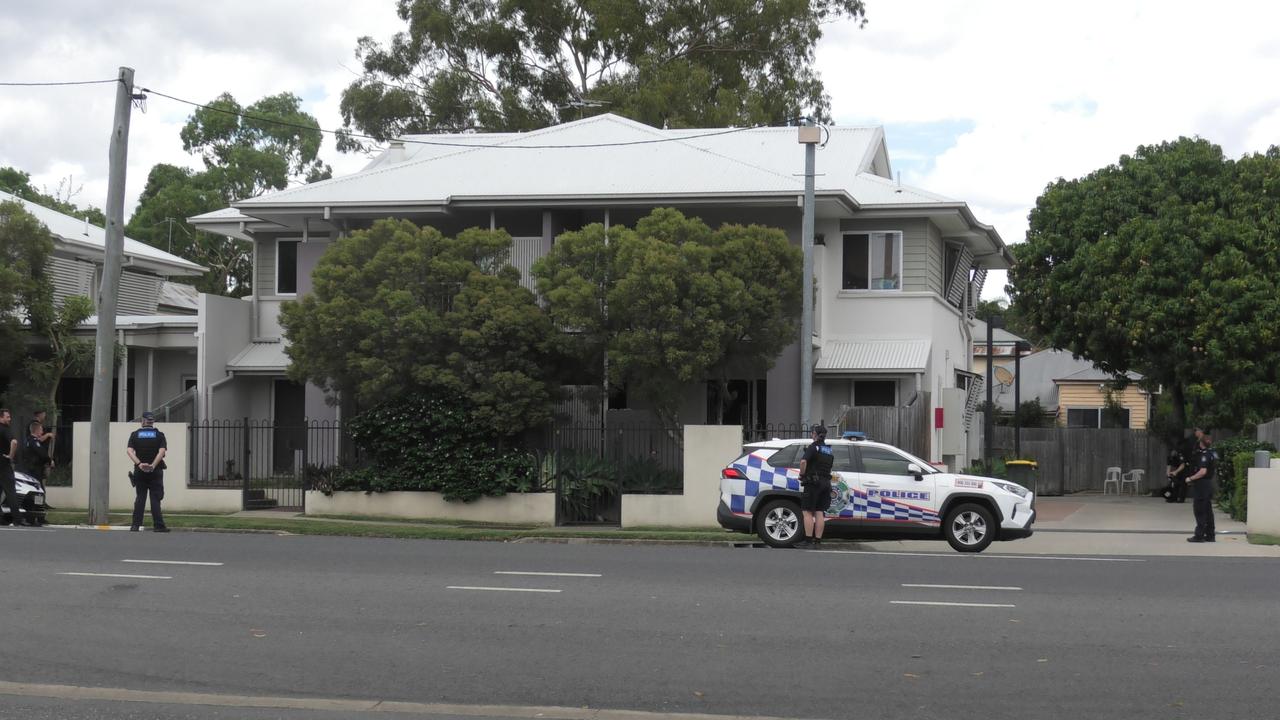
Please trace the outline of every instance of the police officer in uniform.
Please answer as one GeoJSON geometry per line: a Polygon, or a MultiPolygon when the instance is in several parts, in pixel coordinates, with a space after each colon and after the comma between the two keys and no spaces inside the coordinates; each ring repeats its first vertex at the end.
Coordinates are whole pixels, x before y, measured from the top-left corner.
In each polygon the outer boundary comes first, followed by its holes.
{"type": "Polygon", "coordinates": [[[127,452],[135,467],[130,476],[135,488],[136,495],[130,531],[139,531],[143,521],[143,515],[149,493],[154,532],[169,532],[164,522],[161,510],[161,501],[164,495],[163,481],[164,457],[167,451],[167,444],[164,434],[154,427],[154,415],[150,412],[143,412],[140,427],[131,434],[128,441],[127,452]]]}
{"type": "Polygon", "coordinates": [[[20,519],[20,505],[15,486],[14,466],[18,451],[18,442],[12,431],[12,416],[10,410],[0,408],[0,488],[3,492],[5,504],[10,508],[12,526],[19,527],[23,524],[20,519]]]}
{"type": "Polygon", "coordinates": [[[1194,535],[1186,540],[1195,543],[1216,541],[1216,532],[1212,504],[1214,489],[1214,479],[1218,457],[1216,451],[1212,447],[1212,436],[1205,432],[1200,435],[1200,440],[1196,452],[1193,456],[1192,465],[1196,470],[1186,480],[1190,486],[1196,523],[1194,535]]]}
{"type": "Polygon", "coordinates": [[[802,508],[805,537],[796,547],[809,548],[820,545],[825,524],[825,514],[831,503],[831,471],[835,460],[831,447],[826,444],[827,429],[820,424],[813,427],[812,431],[813,441],[805,450],[799,467],[802,489],[802,508]]]}

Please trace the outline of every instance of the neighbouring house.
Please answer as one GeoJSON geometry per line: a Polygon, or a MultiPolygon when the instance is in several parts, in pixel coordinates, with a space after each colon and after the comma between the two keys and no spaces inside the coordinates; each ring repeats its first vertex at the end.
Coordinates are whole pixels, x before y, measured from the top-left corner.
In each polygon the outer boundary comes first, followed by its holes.
{"type": "MultiPolygon", "coordinates": [[[[1045,411],[1052,414],[1057,425],[1067,427],[1108,427],[1117,426],[1143,430],[1148,425],[1153,403],[1153,395],[1139,386],[1143,376],[1137,373],[1126,373],[1126,387],[1117,390],[1117,376],[1098,370],[1091,361],[1076,357],[1066,350],[1044,349],[1025,355],[1021,358],[1017,372],[1012,357],[1005,358],[994,352],[996,375],[993,385],[993,404],[1007,412],[1014,412],[1015,382],[1020,381],[1019,393],[1022,401],[1039,400],[1045,411]],[[1119,406],[1127,419],[1114,425],[1109,425],[1107,415],[1103,412],[1109,394],[1119,406]],[[1007,373],[999,373],[1000,368],[1006,369],[1007,373]]],[[[979,350],[975,339],[975,353],[979,350]]]]}
{"type": "MultiPolygon", "coordinates": [[[[199,295],[194,287],[171,280],[201,275],[206,268],[146,244],[126,237],[123,246],[123,260],[116,319],[117,343],[124,347],[112,396],[111,418],[118,421],[132,419],[146,409],[159,409],[195,386],[197,361],[196,357],[199,295]]],[[[72,295],[83,295],[96,303],[105,253],[105,230],[87,222],[0,191],[0,201],[16,201],[48,228],[55,242],[49,268],[53,279],[55,304],[72,295]]],[[[66,377],[59,387],[59,426],[90,418],[93,377],[66,377]]],[[[80,326],[76,333],[92,339],[97,329],[96,315],[80,326]]],[[[31,350],[37,353],[42,349],[37,343],[31,350]]]]}
{"type": "MultiPolygon", "coordinates": [[[[360,172],[239,201],[230,208],[190,218],[202,230],[250,241],[254,246],[254,292],[248,302],[200,296],[198,398],[200,418],[268,418],[283,422],[336,417],[340,409],[316,387],[294,385],[285,374],[288,363],[278,319],[280,304],[309,292],[311,272],[330,241],[384,217],[403,218],[453,234],[470,227],[505,228],[513,237],[512,264],[526,274],[561,233],[592,223],[632,225],[656,207],[674,207],[715,227],[725,222],[761,224],[781,228],[799,245],[802,220],[804,153],[795,128],[666,130],[607,114],[531,132],[409,136],[396,140],[360,172]]],[[[927,405],[930,424],[929,459],[964,464],[967,428],[981,384],[972,370],[970,319],[988,269],[1009,267],[1013,259],[996,231],[976,218],[967,204],[894,181],[884,131],[876,127],[831,127],[816,156],[815,291],[814,358],[811,418],[799,418],[799,343],[785,350],[769,372],[732,379],[726,399],[709,382],[687,388],[682,415],[684,422],[759,425],[837,420],[856,407],[927,405]]],[[[610,412],[644,413],[619,396],[610,412]]]]}

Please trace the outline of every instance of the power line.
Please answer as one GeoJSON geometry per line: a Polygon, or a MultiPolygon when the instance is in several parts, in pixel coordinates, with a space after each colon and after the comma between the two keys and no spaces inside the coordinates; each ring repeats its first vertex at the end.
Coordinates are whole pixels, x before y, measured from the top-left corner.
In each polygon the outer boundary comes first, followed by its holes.
{"type": "MultiPolygon", "coordinates": [[[[600,148],[646,145],[682,141],[731,134],[764,127],[763,124],[711,131],[697,134],[653,139],[607,143],[518,145],[506,144],[462,143],[446,142],[404,138],[398,140],[406,144],[412,144],[456,148],[506,149],[525,150],[554,149],[600,148]]],[[[329,130],[313,126],[298,124],[272,118],[257,116],[192,101],[177,97],[150,88],[138,87],[140,91],[199,108],[261,122],[272,123],[281,126],[327,134],[338,135],[340,131],[329,130]]],[[[354,133],[341,133],[349,137],[377,142],[384,142],[373,136],[354,133]]]]}
{"type": "Polygon", "coordinates": [[[116,83],[120,80],[114,79],[98,80],[78,81],[44,82],[0,82],[0,86],[28,87],[51,86],[68,86],[116,83]]]}

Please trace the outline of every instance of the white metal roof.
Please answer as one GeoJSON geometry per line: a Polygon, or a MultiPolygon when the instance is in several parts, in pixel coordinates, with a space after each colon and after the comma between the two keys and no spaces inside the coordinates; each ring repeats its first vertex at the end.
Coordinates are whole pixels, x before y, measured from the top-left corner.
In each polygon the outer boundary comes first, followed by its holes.
{"type": "MultiPolygon", "coordinates": [[[[610,113],[526,133],[508,133],[406,136],[404,148],[392,147],[360,172],[240,201],[235,207],[250,215],[258,208],[297,205],[442,205],[462,199],[651,196],[740,196],[803,193],[804,156],[794,128],[660,130],[610,113]]],[[[826,145],[817,150],[817,192],[847,193],[858,203],[876,204],[951,203],[955,201],[915,189],[902,187],[875,172],[888,173],[881,128],[832,127],[826,145]]]]}
{"type": "Polygon", "coordinates": [[[252,342],[227,363],[227,371],[234,373],[283,373],[291,362],[284,351],[285,346],[283,342],[252,342]]]}
{"type": "Polygon", "coordinates": [[[198,289],[190,285],[161,280],[158,297],[158,306],[198,312],[199,293],[198,289]]]}
{"type": "MultiPolygon", "coordinates": [[[[0,191],[0,201],[14,201],[22,204],[26,210],[47,227],[71,252],[84,251],[98,259],[105,253],[105,230],[89,223],[5,192],[0,191]]],[[[161,275],[199,275],[207,271],[204,267],[136,240],[124,237],[123,252],[125,260],[161,275]]]]}
{"type": "MultiPolygon", "coordinates": [[[[194,329],[198,326],[198,319],[196,315],[154,314],[150,315],[121,315],[116,318],[115,326],[117,330],[137,329],[159,327],[188,327],[194,329]]],[[[79,327],[83,328],[96,327],[99,318],[95,315],[86,319],[79,327]]]]}
{"type": "Polygon", "coordinates": [[[831,373],[922,372],[926,369],[932,340],[925,338],[862,338],[857,339],[830,341],[823,345],[815,371],[821,373],[831,373]]]}

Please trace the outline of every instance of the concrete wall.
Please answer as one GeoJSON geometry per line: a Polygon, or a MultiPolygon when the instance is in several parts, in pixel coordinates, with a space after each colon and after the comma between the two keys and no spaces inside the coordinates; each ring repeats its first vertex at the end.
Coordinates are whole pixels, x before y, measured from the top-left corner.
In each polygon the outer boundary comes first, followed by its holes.
{"type": "Polygon", "coordinates": [[[1251,534],[1257,533],[1280,536],[1280,459],[1272,459],[1270,468],[1248,468],[1247,525],[1247,532],[1251,534]]]}
{"type": "Polygon", "coordinates": [[[367,494],[363,492],[336,492],[331,497],[316,491],[307,491],[305,503],[307,515],[349,515],[380,516],[413,519],[438,519],[554,525],[555,519],[555,493],[512,494],[500,497],[484,497],[468,503],[445,501],[440,493],[428,492],[394,492],[367,494]]]}
{"type": "Polygon", "coordinates": [[[240,403],[240,398],[223,396],[223,387],[213,388],[213,384],[227,377],[226,364],[249,345],[252,329],[252,304],[246,300],[214,296],[202,293],[199,297],[197,380],[200,399],[201,417],[236,416],[240,403]]]}
{"type": "MultiPolygon", "coordinates": [[[[166,455],[165,492],[162,508],[166,511],[234,512],[242,509],[242,495],[239,489],[192,489],[187,487],[188,439],[187,425],[179,423],[158,423],[156,427],[165,434],[168,447],[166,455]]],[[[73,443],[72,485],[68,487],[47,487],[48,502],[59,509],[87,509],[89,504],[90,423],[78,422],[74,424],[73,443]]],[[[111,423],[109,433],[110,461],[108,506],[114,510],[132,510],[135,493],[126,476],[133,466],[126,452],[128,437],[139,425],[132,423],[111,423]]]]}
{"type": "Polygon", "coordinates": [[[622,502],[622,527],[644,526],[701,527],[717,526],[716,509],[719,496],[720,471],[742,451],[742,428],[738,426],[701,426],[686,425],[684,439],[684,493],[680,495],[624,495],[622,502]]]}

